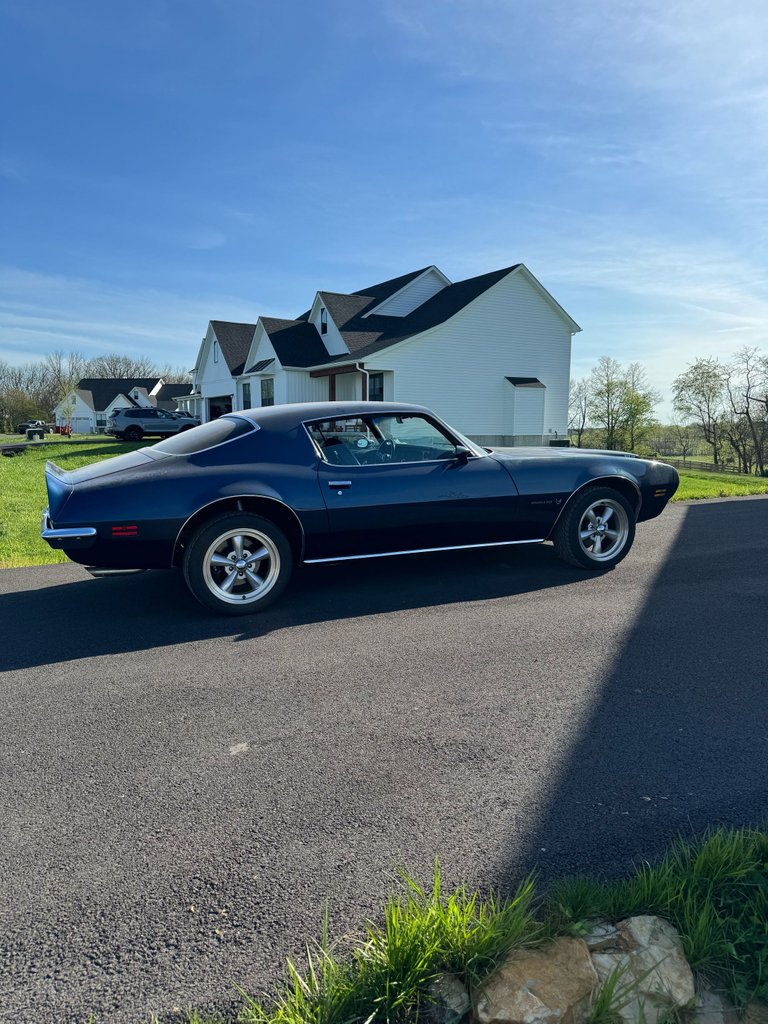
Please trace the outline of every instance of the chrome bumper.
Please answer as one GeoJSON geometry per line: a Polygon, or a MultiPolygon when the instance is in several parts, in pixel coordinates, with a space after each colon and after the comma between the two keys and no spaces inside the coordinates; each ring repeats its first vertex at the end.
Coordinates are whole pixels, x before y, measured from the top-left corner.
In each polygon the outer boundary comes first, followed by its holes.
{"type": "Polygon", "coordinates": [[[70,547],[88,547],[93,541],[97,532],[94,527],[74,527],[54,529],[50,524],[49,510],[47,507],[43,512],[40,532],[41,538],[47,542],[53,549],[60,549],[70,547]]]}

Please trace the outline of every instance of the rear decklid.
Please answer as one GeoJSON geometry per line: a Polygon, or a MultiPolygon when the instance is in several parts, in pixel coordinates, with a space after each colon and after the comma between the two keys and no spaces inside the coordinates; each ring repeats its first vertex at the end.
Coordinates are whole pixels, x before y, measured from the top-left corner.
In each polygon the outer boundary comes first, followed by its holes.
{"type": "Polygon", "coordinates": [[[49,513],[52,521],[55,521],[70,494],[78,484],[102,477],[143,467],[157,461],[159,454],[150,455],[143,449],[110,458],[72,470],[65,470],[50,460],[46,462],[45,474],[49,503],[49,513]]]}

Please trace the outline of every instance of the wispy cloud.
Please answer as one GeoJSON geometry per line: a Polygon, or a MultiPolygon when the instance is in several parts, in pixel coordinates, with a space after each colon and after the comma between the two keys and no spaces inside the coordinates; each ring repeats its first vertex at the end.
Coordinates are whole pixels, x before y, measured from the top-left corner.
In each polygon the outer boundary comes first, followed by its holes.
{"type": "Polygon", "coordinates": [[[191,365],[208,321],[220,310],[230,319],[247,321],[256,312],[243,299],[230,296],[210,295],[194,299],[160,290],[116,285],[55,275],[36,274],[13,268],[0,268],[0,357],[15,361],[37,359],[55,349],[78,350],[89,356],[109,351],[151,355],[159,361],[191,365]]]}

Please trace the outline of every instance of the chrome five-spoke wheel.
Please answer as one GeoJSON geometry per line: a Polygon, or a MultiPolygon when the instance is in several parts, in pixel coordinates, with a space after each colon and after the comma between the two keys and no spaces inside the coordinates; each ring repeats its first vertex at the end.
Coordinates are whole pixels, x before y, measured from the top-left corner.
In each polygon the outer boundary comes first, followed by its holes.
{"type": "Polygon", "coordinates": [[[636,513],[629,501],[623,494],[609,487],[589,487],[573,497],[558,522],[552,536],[555,548],[560,557],[571,564],[590,569],[604,569],[613,567],[627,555],[633,543],[635,532],[636,513]]]}
{"type": "Polygon", "coordinates": [[[287,584],[292,569],[292,552],[285,535],[271,522],[249,513],[230,513],[202,526],[192,539],[185,553],[184,572],[188,587],[201,603],[217,611],[235,615],[246,614],[259,610],[277,598],[287,584]]]}
{"type": "Polygon", "coordinates": [[[205,554],[203,562],[203,575],[208,588],[218,600],[234,603],[252,602],[257,601],[269,591],[280,576],[280,554],[274,542],[266,535],[256,530],[231,530],[214,540],[205,554]]]}
{"type": "Polygon", "coordinates": [[[629,525],[627,513],[624,506],[611,498],[592,502],[585,510],[579,526],[579,538],[582,549],[588,557],[597,562],[608,562],[623,548],[627,541],[629,525]]]}

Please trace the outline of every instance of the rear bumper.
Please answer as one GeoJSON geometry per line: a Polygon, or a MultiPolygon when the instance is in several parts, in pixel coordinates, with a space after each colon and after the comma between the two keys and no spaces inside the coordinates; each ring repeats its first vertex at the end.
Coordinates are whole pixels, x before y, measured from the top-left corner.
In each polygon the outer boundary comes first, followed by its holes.
{"type": "Polygon", "coordinates": [[[87,548],[93,544],[97,533],[96,528],[87,526],[62,528],[56,529],[51,526],[48,507],[43,511],[40,533],[41,537],[54,549],[87,548]]]}

